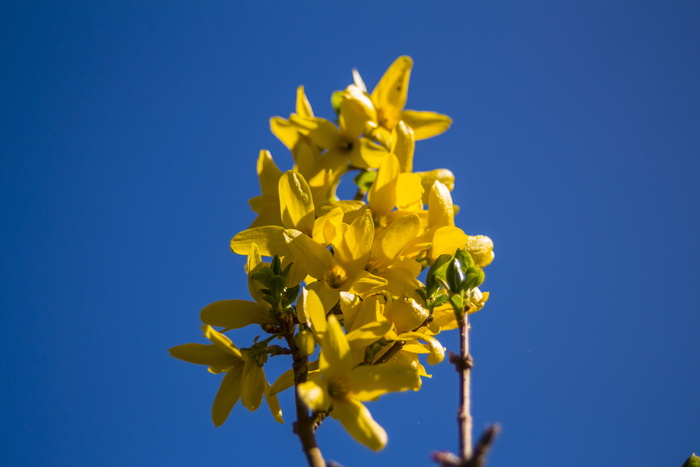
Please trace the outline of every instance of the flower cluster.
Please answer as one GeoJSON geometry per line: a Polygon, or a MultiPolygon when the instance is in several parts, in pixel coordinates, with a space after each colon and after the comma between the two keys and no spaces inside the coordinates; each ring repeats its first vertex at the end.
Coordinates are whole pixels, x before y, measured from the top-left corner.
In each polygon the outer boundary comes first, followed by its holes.
{"type": "Polygon", "coordinates": [[[456,328],[466,314],[481,310],[489,295],[478,288],[485,278],[482,269],[493,260],[493,244],[487,236],[469,236],[453,222],[457,210],[451,196],[455,176],[447,169],[413,172],[415,141],[439,135],[450,127],[451,118],[434,112],[405,110],[412,59],[403,55],[392,64],[370,94],[358,72],[353,70],[354,83],[331,97],[337,121],[316,117],[302,87],[297,90],[296,111],[287,118],[273,117],[270,122],[272,132],[290,150],[294,160],[293,170],[282,173],[268,151],[261,151],[256,165],[262,193],[249,202],[257,217],[249,228],[232,237],[231,250],[247,257],[248,285],[252,300],[227,300],[214,303],[202,309],[203,330],[211,344],[186,344],[169,349],[173,357],[208,366],[212,373],[225,373],[213,406],[213,422],[221,426],[238,400],[248,409],[257,410],[264,397],[276,420],[282,421],[277,394],[294,387],[296,397],[310,410],[314,421],[329,416],[339,421],[354,439],[374,450],[383,449],[388,437],[363,404],[390,392],[420,389],[422,378],[429,376],[420,360],[426,354],[428,365],[443,361],[444,349],[437,337],[443,331],[456,328]],[[258,337],[249,348],[237,348],[223,332],[258,324],[266,337],[258,337]],[[292,355],[293,366],[269,385],[262,368],[270,356],[292,355]],[[351,173],[358,188],[354,199],[340,200],[336,192],[340,181],[351,173]]]}

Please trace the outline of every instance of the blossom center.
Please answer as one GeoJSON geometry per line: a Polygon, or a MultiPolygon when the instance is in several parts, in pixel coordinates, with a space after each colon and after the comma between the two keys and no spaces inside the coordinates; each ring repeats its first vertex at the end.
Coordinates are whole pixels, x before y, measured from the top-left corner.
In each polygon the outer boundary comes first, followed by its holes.
{"type": "Polygon", "coordinates": [[[345,271],[342,267],[338,265],[334,265],[329,271],[327,271],[324,277],[324,280],[331,288],[336,289],[340,288],[346,283],[348,279],[347,275],[345,271]]]}
{"type": "Polygon", "coordinates": [[[344,400],[348,398],[349,392],[349,386],[345,378],[341,376],[337,376],[328,381],[328,393],[332,399],[337,400],[344,400]]]}

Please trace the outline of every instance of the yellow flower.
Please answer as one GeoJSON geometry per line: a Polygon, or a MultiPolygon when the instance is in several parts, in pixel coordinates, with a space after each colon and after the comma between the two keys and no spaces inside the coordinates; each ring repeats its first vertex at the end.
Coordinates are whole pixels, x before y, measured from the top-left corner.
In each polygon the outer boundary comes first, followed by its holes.
{"type": "Polygon", "coordinates": [[[343,230],[344,232],[333,245],[335,250],[333,254],[323,245],[298,230],[290,229],[284,231],[288,249],[291,253],[295,263],[316,281],[307,284],[307,288],[316,292],[320,298],[326,312],[338,302],[340,291],[347,291],[362,294],[385,285],[387,281],[370,273],[364,269],[368,261],[372,243],[374,230],[370,212],[366,212],[343,230]]]}
{"type": "Polygon", "coordinates": [[[313,379],[297,386],[299,395],[306,405],[313,411],[331,411],[331,416],[339,421],[355,440],[376,451],[386,446],[387,438],[386,432],[372,417],[369,411],[361,402],[374,400],[388,392],[411,390],[419,390],[421,381],[416,368],[410,365],[392,364],[354,366],[349,343],[334,315],[328,317],[328,328],[322,340],[319,367],[320,371],[313,375],[313,379]]]}
{"type": "Polygon", "coordinates": [[[260,405],[264,396],[273,415],[277,421],[282,422],[281,411],[277,397],[270,394],[270,386],[265,377],[261,362],[256,358],[251,358],[247,351],[238,349],[229,338],[205,324],[203,328],[205,335],[212,343],[208,345],[191,343],[178,346],[169,349],[171,356],[191,363],[207,365],[211,373],[226,373],[215,398],[212,408],[212,418],[215,426],[220,426],[226,421],[232,409],[240,398],[242,405],[254,412],[260,405]]]}
{"type": "MultiPolygon", "coordinates": [[[[380,126],[391,132],[399,121],[403,121],[412,128],[415,140],[420,140],[432,137],[440,134],[448,129],[452,122],[450,118],[444,115],[433,112],[423,111],[403,110],[406,104],[410,74],[414,63],[409,56],[401,56],[394,61],[384,74],[370,95],[377,113],[378,122],[380,126]]],[[[356,83],[360,87],[364,86],[358,73],[355,73],[356,83]]]]}

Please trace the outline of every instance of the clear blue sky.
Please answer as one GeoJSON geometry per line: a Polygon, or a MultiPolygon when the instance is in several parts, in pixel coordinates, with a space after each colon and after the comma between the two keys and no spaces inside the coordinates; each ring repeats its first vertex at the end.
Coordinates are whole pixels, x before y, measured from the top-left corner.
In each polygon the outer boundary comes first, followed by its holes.
{"type": "MultiPolygon", "coordinates": [[[[496,243],[496,261],[486,270],[491,302],[473,318],[475,428],[497,421],[504,426],[488,465],[677,467],[692,451],[700,452],[700,246],[700,160],[700,2],[695,0],[607,1],[462,1],[423,2],[227,2],[12,2],[0,14],[0,148],[2,159],[0,366],[0,464],[9,466],[144,465],[305,465],[297,440],[290,431],[294,412],[289,394],[282,398],[287,424],[278,426],[264,410],[250,413],[239,405],[223,428],[214,429],[209,412],[220,378],[168,356],[169,346],[200,341],[198,310],[215,299],[246,298],[242,260],[227,249],[230,238],[254,219],[246,200],[258,193],[254,162],[260,149],[268,148],[283,169],[291,168],[291,158],[268,130],[268,117],[291,113],[296,85],[303,84],[317,113],[330,117],[329,93],[350,83],[352,67],[358,68],[371,88],[397,55],[411,55],[415,62],[407,107],[450,114],[455,123],[446,135],[417,144],[416,170],[449,167],[456,175],[455,201],[463,208],[456,222],[469,233],[490,235],[496,243]]],[[[323,424],[318,436],[325,455],[347,466],[430,465],[430,451],[456,448],[456,377],[447,363],[431,368],[434,375],[419,393],[390,395],[369,407],[391,436],[386,450],[377,455],[351,441],[333,420],[323,424]]],[[[455,350],[455,333],[443,342],[455,350]]]]}

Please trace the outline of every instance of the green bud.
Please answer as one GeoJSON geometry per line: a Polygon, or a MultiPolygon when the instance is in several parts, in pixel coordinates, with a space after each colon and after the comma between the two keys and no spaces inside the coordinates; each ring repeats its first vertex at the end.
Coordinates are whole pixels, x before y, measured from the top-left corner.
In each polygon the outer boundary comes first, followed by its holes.
{"type": "Polygon", "coordinates": [[[291,287],[286,289],[284,293],[284,298],[286,301],[285,305],[287,305],[287,306],[292,303],[296,300],[299,294],[300,290],[300,285],[295,285],[297,286],[291,287]]]}
{"type": "Polygon", "coordinates": [[[436,259],[431,266],[427,274],[426,281],[427,297],[432,297],[437,291],[440,288],[441,284],[437,279],[438,278],[446,282],[446,270],[450,260],[452,259],[451,255],[445,254],[436,259]]]}
{"type": "Polygon", "coordinates": [[[283,276],[275,275],[270,278],[269,283],[269,288],[271,293],[275,298],[280,297],[284,294],[286,287],[286,280],[283,276]]]}
{"type": "Polygon", "coordinates": [[[340,114],[340,106],[343,99],[343,91],[334,91],[331,97],[331,103],[332,107],[336,114],[340,114]]]}
{"type": "Polygon", "coordinates": [[[446,271],[446,281],[452,293],[461,295],[463,291],[465,291],[466,272],[459,260],[455,256],[448,264],[446,271]]]}
{"type": "Polygon", "coordinates": [[[455,253],[455,258],[458,259],[463,266],[463,268],[467,268],[475,265],[475,264],[469,252],[464,249],[459,248],[455,253]]]}
{"type": "Polygon", "coordinates": [[[282,273],[281,262],[278,255],[275,255],[272,260],[271,267],[270,265],[272,272],[276,275],[281,275],[282,273]]]}
{"type": "Polygon", "coordinates": [[[254,280],[262,284],[267,287],[269,287],[269,280],[275,275],[269,267],[262,267],[250,276],[251,280],[254,280]]]}
{"type": "Polygon", "coordinates": [[[366,192],[370,190],[370,189],[377,177],[377,171],[362,171],[354,178],[354,182],[358,188],[366,192]]]}
{"type": "Polygon", "coordinates": [[[482,284],[485,278],[485,275],[482,269],[474,266],[467,268],[466,286],[468,290],[478,286],[482,284]]]}

